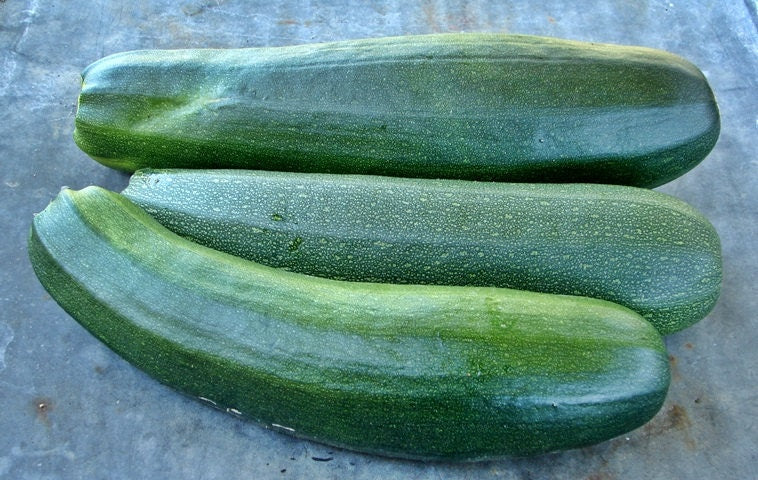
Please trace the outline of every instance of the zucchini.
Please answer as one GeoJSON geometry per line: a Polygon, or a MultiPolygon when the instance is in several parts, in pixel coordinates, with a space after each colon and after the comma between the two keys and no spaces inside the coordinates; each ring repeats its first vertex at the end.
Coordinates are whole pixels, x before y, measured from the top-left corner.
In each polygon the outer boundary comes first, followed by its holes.
{"type": "Polygon", "coordinates": [[[667,355],[661,338],[651,325],[631,310],[601,300],[490,288],[354,283],[318,278],[267,267],[203,247],[171,233],[123,196],[93,186],[80,191],[65,190],[33,221],[28,248],[34,271],[51,296],[86,329],[131,363],[162,382],[218,408],[282,432],[364,452],[421,459],[475,460],[537,453],[594,444],[642,425],[660,409],[670,380],[667,355]]]}
{"type": "Polygon", "coordinates": [[[81,149],[102,164],[130,172],[140,168],[230,168],[527,182],[577,182],[612,183],[651,187],[670,181],[696,166],[715,145],[720,128],[718,108],[706,79],[694,65],[673,54],[647,48],[595,44],[531,36],[492,34],[440,34],[359,40],[295,46],[237,49],[148,50],[118,53],[97,61],[84,69],[73,138],[81,149]]]}
{"type": "Polygon", "coordinates": [[[493,286],[601,298],[629,307],[646,317],[664,334],[678,331],[705,317],[717,301],[721,287],[722,267],[719,237],[709,222],[688,204],[662,193],[633,187],[592,184],[520,184],[320,174],[303,174],[248,171],[165,170],[136,172],[123,193],[174,232],[199,243],[261,263],[307,274],[352,281],[493,286]]]}

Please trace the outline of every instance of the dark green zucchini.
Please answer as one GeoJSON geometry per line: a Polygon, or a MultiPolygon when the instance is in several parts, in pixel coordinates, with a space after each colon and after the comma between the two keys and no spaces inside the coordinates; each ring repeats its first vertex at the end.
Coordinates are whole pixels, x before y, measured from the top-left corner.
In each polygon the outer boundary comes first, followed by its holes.
{"type": "Polygon", "coordinates": [[[162,382],[214,406],[282,432],[366,452],[421,459],[475,460],[510,455],[526,455],[592,444],[619,435],[643,424],[661,408],[669,381],[668,361],[662,340],[651,325],[631,310],[600,300],[490,288],[400,285],[340,282],[270,268],[194,244],[171,233],[124,197],[92,186],[79,192],[66,190],[34,219],[28,250],[36,274],[51,296],[90,332],[130,362],[162,382]]]}
{"type": "Polygon", "coordinates": [[[638,311],[663,333],[679,331],[705,317],[717,300],[721,287],[722,267],[719,237],[709,222],[691,206],[668,195],[646,189],[594,184],[518,184],[360,176],[242,171],[169,170],[136,172],[124,194],[174,232],[204,245],[261,263],[308,274],[351,281],[492,286],[603,298],[638,311]]]}
{"type": "Polygon", "coordinates": [[[696,166],[714,146],[720,129],[717,105],[706,79],[694,65],[672,54],[647,48],[596,44],[529,36],[493,34],[444,34],[373,39],[273,48],[132,51],[113,55],[91,64],[83,71],[74,138],[81,149],[105,165],[128,171],[144,168],[231,168],[507,181],[615,183],[651,187],[670,181],[696,166]]]}

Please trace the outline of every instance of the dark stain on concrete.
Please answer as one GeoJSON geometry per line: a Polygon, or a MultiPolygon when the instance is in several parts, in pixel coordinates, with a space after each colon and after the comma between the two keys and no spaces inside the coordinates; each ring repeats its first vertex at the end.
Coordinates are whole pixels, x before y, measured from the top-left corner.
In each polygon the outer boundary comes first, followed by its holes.
{"type": "Polygon", "coordinates": [[[46,426],[50,426],[50,420],[49,415],[54,409],[54,405],[51,399],[44,397],[35,397],[32,401],[32,406],[34,410],[37,420],[44,424],[46,426]]]}

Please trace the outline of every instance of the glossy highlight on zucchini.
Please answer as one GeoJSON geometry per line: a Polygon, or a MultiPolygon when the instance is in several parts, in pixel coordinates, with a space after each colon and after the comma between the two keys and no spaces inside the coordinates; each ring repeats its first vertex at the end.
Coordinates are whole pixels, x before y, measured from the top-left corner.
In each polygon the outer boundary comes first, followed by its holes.
{"type": "Polygon", "coordinates": [[[149,50],[119,53],[100,59],[83,70],[74,137],[81,150],[105,165],[129,172],[142,168],[228,168],[525,182],[582,182],[625,184],[646,187],[658,186],[680,176],[702,161],[716,143],[720,128],[718,108],[707,80],[693,64],[675,55],[648,48],[589,43],[534,36],[468,33],[394,37],[292,46],[237,49],[149,50]]]}
{"type": "Polygon", "coordinates": [[[65,190],[42,212],[35,216],[29,240],[29,256],[40,282],[65,311],[117,353],[158,380],[208,404],[282,432],[364,452],[420,459],[474,460],[532,454],[593,444],[641,426],[661,408],[669,382],[668,358],[661,338],[650,324],[630,310],[605,301],[492,288],[425,286],[343,282],[312,277],[267,267],[197,245],[168,231],[126,198],[95,186],[79,191],[65,190]]]}
{"type": "Polygon", "coordinates": [[[253,171],[191,170],[145,170],[136,173],[123,193],[169,229],[196,242],[261,263],[306,274],[351,281],[492,286],[599,298],[619,303],[640,313],[664,334],[680,331],[707,316],[719,297],[722,275],[720,239],[709,221],[688,204],[666,194],[634,187],[592,184],[521,184],[320,174],[301,174],[253,171]]]}

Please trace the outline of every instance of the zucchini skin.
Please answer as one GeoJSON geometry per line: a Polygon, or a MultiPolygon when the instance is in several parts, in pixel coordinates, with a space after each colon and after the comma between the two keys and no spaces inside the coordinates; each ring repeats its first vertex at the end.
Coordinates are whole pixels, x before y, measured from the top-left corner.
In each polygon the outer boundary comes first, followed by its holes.
{"type": "Polygon", "coordinates": [[[693,64],[668,52],[638,47],[596,44],[532,36],[469,33],[392,37],[295,46],[240,49],[149,50],[119,53],[101,59],[84,69],[73,138],[82,150],[104,165],[131,172],[140,168],[230,168],[522,182],[581,182],[625,184],[646,187],[658,186],[686,173],[704,159],[716,143],[720,128],[718,107],[704,75],[693,64]]]}
{"type": "Polygon", "coordinates": [[[135,173],[123,193],[173,232],[212,248],[272,266],[306,274],[351,281],[492,286],[600,298],[624,305],[640,313],[664,335],[679,331],[699,321],[711,311],[719,296],[722,278],[722,261],[719,235],[705,217],[684,202],[663,193],[626,186],[591,184],[519,184],[361,176],[226,170],[143,170],[135,173]]]}
{"type": "Polygon", "coordinates": [[[421,286],[339,282],[272,269],[194,244],[169,232],[123,196],[92,186],[77,192],[66,190],[34,219],[29,240],[29,254],[36,275],[53,298],[74,318],[119,355],[162,382],[214,406],[286,433],[364,452],[419,459],[476,460],[530,454],[594,444],[640,426],[660,409],[671,377],[663,341],[651,325],[634,312],[611,303],[587,298],[549,295],[492,288],[421,286]]]}

